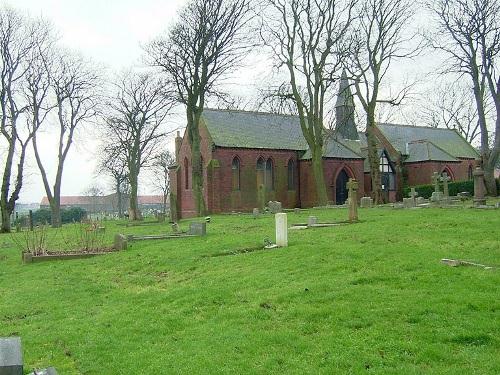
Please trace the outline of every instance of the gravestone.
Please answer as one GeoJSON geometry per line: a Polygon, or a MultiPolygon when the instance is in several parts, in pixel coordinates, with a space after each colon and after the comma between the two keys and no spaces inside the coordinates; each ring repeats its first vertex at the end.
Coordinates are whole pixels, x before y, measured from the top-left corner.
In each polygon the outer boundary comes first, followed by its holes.
{"type": "Polygon", "coordinates": [[[294,208],[294,213],[299,214],[300,214],[301,210],[300,208],[294,208]]]}
{"type": "Polygon", "coordinates": [[[441,202],[443,199],[443,193],[438,191],[439,192],[433,192],[430,199],[431,202],[436,204],[441,203],[441,202]]]}
{"type": "Polygon", "coordinates": [[[281,213],[282,211],[282,206],[281,202],[277,201],[269,201],[268,204],[269,209],[272,214],[281,213]]]}
{"type": "Polygon", "coordinates": [[[276,238],[276,242],[277,246],[282,247],[287,247],[288,243],[287,236],[288,227],[287,229],[287,214],[285,213],[276,213],[275,216],[276,238]]]}
{"type": "Polygon", "coordinates": [[[373,206],[373,199],[370,197],[362,197],[361,200],[360,207],[363,208],[372,208],[373,206]]]}
{"type": "Polygon", "coordinates": [[[0,375],[23,375],[23,363],[21,341],[20,337],[10,337],[6,338],[0,338],[0,375]]]}
{"type": "Polygon", "coordinates": [[[421,197],[417,197],[416,200],[416,204],[417,206],[422,204],[426,204],[427,203],[425,199],[426,198],[421,197]]]}
{"type": "Polygon", "coordinates": [[[258,208],[254,208],[253,211],[253,216],[255,220],[257,218],[260,217],[260,212],[258,208]]]}
{"type": "Polygon", "coordinates": [[[317,217],[313,216],[309,216],[308,218],[308,222],[307,226],[310,227],[311,227],[317,224],[317,217]]]}
{"type": "Polygon", "coordinates": [[[410,192],[409,195],[410,199],[412,199],[413,207],[416,207],[417,203],[417,198],[419,194],[416,191],[414,187],[412,187],[410,192]]]}
{"type": "Polygon", "coordinates": [[[439,183],[440,177],[438,172],[434,172],[431,177],[432,182],[433,180],[434,188],[434,192],[440,192],[439,185],[439,183]]]}
{"type": "Polygon", "coordinates": [[[475,206],[479,206],[487,204],[486,203],[485,195],[484,176],[484,171],[480,168],[482,167],[476,167],[473,173],[474,181],[474,197],[473,201],[475,206]]]}
{"type": "Polygon", "coordinates": [[[448,182],[452,180],[451,179],[446,172],[443,172],[442,176],[440,179],[441,182],[443,182],[443,196],[445,199],[450,197],[449,196],[448,182]]]}
{"type": "Polygon", "coordinates": [[[414,204],[414,202],[412,198],[403,198],[403,204],[404,208],[411,208],[415,207],[414,204]]]}
{"type": "Polygon", "coordinates": [[[206,234],[206,222],[191,222],[189,228],[189,233],[190,235],[199,236],[205,236],[206,234]]]}
{"type": "Polygon", "coordinates": [[[347,182],[349,204],[349,222],[353,222],[358,220],[358,210],[357,191],[359,186],[358,182],[354,179],[350,178],[348,184],[347,182]]]}
{"type": "Polygon", "coordinates": [[[116,234],[114,240],[114,247],[116,251],[126,250],[128,245],[127,241],[127,237],[121,234],[116,234]]]}

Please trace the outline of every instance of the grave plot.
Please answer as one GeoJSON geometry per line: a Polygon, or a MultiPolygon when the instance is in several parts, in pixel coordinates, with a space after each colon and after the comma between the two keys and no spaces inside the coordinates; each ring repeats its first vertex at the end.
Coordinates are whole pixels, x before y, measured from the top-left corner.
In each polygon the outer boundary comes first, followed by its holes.
{"type": "Polygon", "coordinates": [[[80,223],[74,224],[74,231],[73,235],[67,238],[62,238],[65,249],[57,249],[55,238],[49,238],[46,226],[39,226],[30,231],[23,232],[23,236],[15,241],[17,245],[22,251],[22,259],[24,263],[29,263],[53,260],[63,260],[87,258],[122,250],[117,244],[116,239],[114,245],[106,245],[104,240],[105,228],[100,226],[96,221],[89,223],[80,223]]]}
{"type": "Polygon", "coordinates": [[[314,228],[318,228],[331,227],[350,224],[358,222],[358,207],[357,192],[359,184],[355,179],[349,179],[347,186],[349,190],[348,193],[348,206],[349,218],[345,221],[331,222],[327,222],[319,223],[316,216],[309,216],[307,223],[293,224],[290,229],[295,230],[314,228]]]}
{"type": "Polygon", "coordinates": [[[148,240],[162,240],[184,238],[206,236],[206,222],[191,222],[189,227],[189,231],[185,232],[179,230],[177,223],[172,224],[173,229],[173,233],[168,234],[146,235],[126,235],[126,241],[130,242],[148,240]]]}
{"type": "MultiPolygon", "coordinates": [[[[24,375],[24,365],[22,352],[21,337],[0,337],[0,375],[24,375]]],[[[57,372],[54,367],[48,367],[47,369],[35,370],[28,375],[57,375],[57,372]]]]}

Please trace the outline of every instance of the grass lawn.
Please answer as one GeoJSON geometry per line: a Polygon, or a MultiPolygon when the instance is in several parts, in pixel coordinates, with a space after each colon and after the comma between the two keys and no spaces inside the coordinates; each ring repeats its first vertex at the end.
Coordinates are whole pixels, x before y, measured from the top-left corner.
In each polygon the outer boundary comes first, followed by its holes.
{"type": "MultiPolygon", "coordinates": [[[[266,236],[274,241],[274,218],[270,215],[255,219],[250,215],[212,216],[207,237],[135,242],[125,251],[82,260],[56,261],[23,265],[19,249],[14,246],[11,235],[0,235],[0,336],[20,335],[23,342],[25,370],[53,365],[62,374],[236,374],[307,374],[500,374],[500,268],[488,270],[477,267],[449,267],[439,263],[442,258],[462,259],[500,267],[500,210],[444,209],[399,210],[380,208],[360,210],[360,223],[337,227],[289,231],[289,248],[257,251],[266,236]]],[[[306,222],[309,215],[317,215],[320,221],[346,220],[346,209],[330,209],[288,214],[288,224],[306,222]]],[[[110,244],[114,232],[151,234],[171,231],[168,224],[125,228],[108,222],[106,232],[110,244]]],[[[187,229],[187,220],[180,225],[187,229]]]]}

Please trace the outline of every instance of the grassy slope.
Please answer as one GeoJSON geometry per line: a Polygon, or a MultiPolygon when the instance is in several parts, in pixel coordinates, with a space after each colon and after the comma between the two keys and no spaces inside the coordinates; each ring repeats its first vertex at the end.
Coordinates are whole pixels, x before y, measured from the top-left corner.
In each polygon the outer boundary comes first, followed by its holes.
{"type": "MultiPolygon", "coordinates": [[[[61,374],[266,373],[363,373],[386,374],[470,373],[487,374],[500,373],[500,271],[469,267],[452,268],[440,264],[440,258],[459,258],[500,266],[500,215],[498,210],[407,210],[374,209],[360,211],[361,223],[348,226],[289,232],[289,248],[228,256],[209,257],[215,254],[260,246],[264,237],[274,238],[273,218],[269,216],[255,220],[250,216],[214,216],[206,238],[136,242],[127,251],[88,259],[21,265],[19,249],[12,248],[10,236],[0,237],[0,336],[18,335],[22,337],[26,368],[54,365],[61,374]]],[[[311,212],[322,220],[344,220],[348,214],[342,209],[288,214],[289,223],[305,222],[311,212]]],[[[108,236],[117,231],[128,233],[159,233],[160,226],[127,228],[109,224],[107,230],[108,236]]]]}

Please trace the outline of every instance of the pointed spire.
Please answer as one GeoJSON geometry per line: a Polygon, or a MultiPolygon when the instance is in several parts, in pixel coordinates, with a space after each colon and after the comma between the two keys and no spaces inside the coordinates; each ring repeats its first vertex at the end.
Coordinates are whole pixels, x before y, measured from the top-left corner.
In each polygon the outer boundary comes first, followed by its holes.
{"type": "Polygon", "coordinates": [[[340,83],[339,92],[336,103],[336,107],[343,106],[347,106],[354,107],[354,104],[351,91],[349,82],[346,71],[344,68],[341,75],[340,83]]]}
{"type": "Polygon", "coordinates": [[[354,102],[350,87],[349,81],[345,69],[343,69],[340,81],[339,94],[336,103],[336,131],[338,135],[345,139],[355,140],[359,140],[359,137],[354,119],[354,102]]]}

